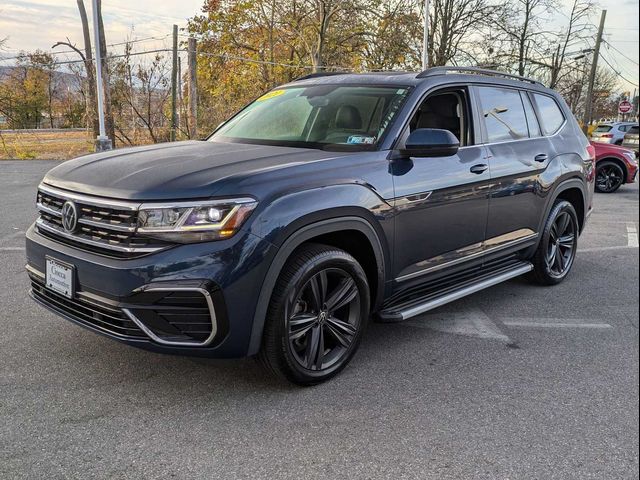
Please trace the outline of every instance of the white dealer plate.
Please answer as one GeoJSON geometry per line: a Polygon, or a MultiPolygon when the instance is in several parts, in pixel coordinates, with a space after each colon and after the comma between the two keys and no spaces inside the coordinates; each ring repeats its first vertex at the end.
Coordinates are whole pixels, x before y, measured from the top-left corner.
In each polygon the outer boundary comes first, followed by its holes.
{"type": "Polygon", "coordinates": [[[45,286],[51,290],[72,299],[74,290],[73,291],[74,270],[72,266],[51,258],[46,258],[46,267],[45,286]]]}

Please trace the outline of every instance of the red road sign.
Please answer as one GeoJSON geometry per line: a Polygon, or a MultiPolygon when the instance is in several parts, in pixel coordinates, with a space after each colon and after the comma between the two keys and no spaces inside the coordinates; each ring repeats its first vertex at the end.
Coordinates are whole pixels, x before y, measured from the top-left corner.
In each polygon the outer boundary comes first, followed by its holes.
{"type": "Polygon", "coordinates": [[[628,101],[624,100],[619,103],[619,113],[624,114],[631,112],[633,108],[633,105],[628,101]]]}

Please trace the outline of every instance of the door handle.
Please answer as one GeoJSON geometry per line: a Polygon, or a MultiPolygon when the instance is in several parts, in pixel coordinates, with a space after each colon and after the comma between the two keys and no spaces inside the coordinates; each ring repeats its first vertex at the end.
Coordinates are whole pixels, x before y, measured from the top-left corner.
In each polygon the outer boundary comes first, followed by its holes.
{"type": "Polygon", "coordinates": [[[548,160],[548,155],[546,154],[539,154],[535,156],[534,159],[537,162],[544,162],[548,160]]]}
{"type": "Polygon", "coordinates": [[[487,164],[479,164],[475,165],[470,168],[470,172],[473,173],[477,174],[481,174],[487,170],[489,168],[487,164]]]}

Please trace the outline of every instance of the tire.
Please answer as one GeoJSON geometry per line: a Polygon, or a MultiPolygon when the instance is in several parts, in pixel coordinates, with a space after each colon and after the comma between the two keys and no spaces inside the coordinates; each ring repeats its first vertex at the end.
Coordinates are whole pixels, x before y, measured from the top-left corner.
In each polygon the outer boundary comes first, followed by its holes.
{"type": "Polygon", "coordinates": [[[553,207],[545,224],[539,245],[532,259],[534,268],[530,275],[530,279],[536,283],[543,285],[556,285],[563,281],[569,273],[575,260],[579,231],[579,225],[576,212],[572,204],[564,200],[557,200],[553,207]]]}
{"type": "Polygon", "coordinates": [[[596,168],[596,191],[603,193],[612,193],[618,190],[624,182],[625,177],[625,173],[622,167],[614,161],[605,160],[598,163],[596,168]]]}
{"type": "Polygon", "coordinates": [[[370,292],[365,272],[356,260],[346,252],[333,247],[316,244],[308,244],[295,251],[285,265],[276,283],[267,314],[261,348],[258,358],[267,368],[277,375],[299,385],[313,385],[326,381],[344,369],[356,352],[369,318],[370,292]]]}

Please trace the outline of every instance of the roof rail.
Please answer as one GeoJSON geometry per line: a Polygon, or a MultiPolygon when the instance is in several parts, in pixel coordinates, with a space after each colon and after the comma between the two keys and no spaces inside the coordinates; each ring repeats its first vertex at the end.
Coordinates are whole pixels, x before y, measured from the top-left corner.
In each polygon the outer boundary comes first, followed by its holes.
{"type": "Polygon", "coordinates": [[[309,74],[296,78],[294,81],[304,80],[309,79],[327,76],[330,76],[346,74],[347,74],[351,72],[340,71],[336,71],[334,72],[318,72],[309,74]]]}
{"type": "Polygon", "coordinates": [[[426,69],[417,75],[417,78],[425,78],[438,75],[443,75],[449,72],[458,73],[464,73],[480,75],[491,76],[513,79],[543,86],[543,84],[535,79],[507,73],[494,70],[471,67],[443,66],[439,66],[426,69]]]}

